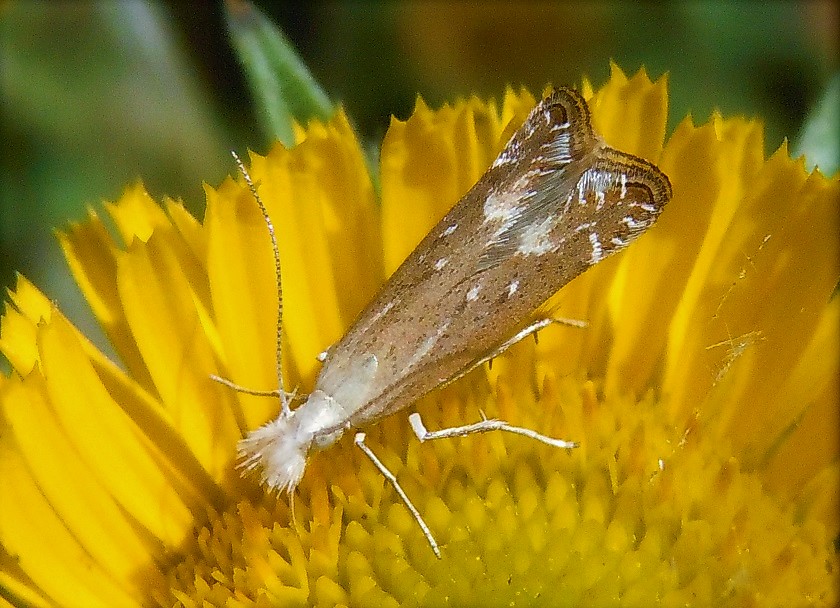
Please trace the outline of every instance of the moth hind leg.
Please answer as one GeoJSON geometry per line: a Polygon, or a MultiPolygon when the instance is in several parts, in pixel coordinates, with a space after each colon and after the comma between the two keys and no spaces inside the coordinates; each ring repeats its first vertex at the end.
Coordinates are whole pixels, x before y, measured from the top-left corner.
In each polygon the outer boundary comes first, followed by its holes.
{"type": "MultiPolygon", "coordinates": [[[[472,434],[499,430],[525,436],[551,446],[560,448],[571,449],[580,445],[576,442],[549,437],[527,428],[511,425],[503,420],[483,418],[480,422],[462,426],[446,428],[436,431],[429,431],[423,423],[419,413],[414,413],[409,416],[409,421],[416,436],[422,442],[429,440],[466,436],[472,434]]],[[[484,363],[500,355],[521,340],[552,324],[560,324],[575,327],[587,327],[587,323],[583,321],[561,318],[543,318],[526,327],[504,342],[485,356],[475,361],[462,373],[450,380],[447,384],[468,373],[484,363]]]]}
{"type": "Polygon", "coordinates": [[[534,335],[536,340],[536,333],[540,330],[554,324],[580,328],[588,327],[586,321],[563,318],[547,317],[538,320],[518,332],[500,345],[486,356],[479,360],[475,365],[479,365],[495,358],[503,353],[515,344],[519,342],[530,335],[534,335]]]}
{"type": "Polygon", "coordinates": [[[581,328],[587,327],[587,322],[579,320],[562,318],[547,317],[538,320],[518,332],[513,336],[496,347],[486,355],[476,360],[470,364],[461,372],[444,382],[441,386],[445,386],[457,380],[466,375],[486,362],[492,362],[492,360],[502,354],[514,345],[530,335],[536,335],[536,332],[549,326],[555,324],[581,328]]]}

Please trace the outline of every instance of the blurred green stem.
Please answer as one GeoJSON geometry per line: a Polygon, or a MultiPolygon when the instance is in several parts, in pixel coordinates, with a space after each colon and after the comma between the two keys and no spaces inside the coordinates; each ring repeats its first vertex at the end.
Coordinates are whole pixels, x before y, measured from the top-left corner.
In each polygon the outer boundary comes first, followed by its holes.
{"type": "Polygon", "coordinates": [[[831,176],[836,173],[840,165],[840,140],[837,135],[840,131],[840,71],[832,77],[818,103],[808,116],[794,148],[794,156],[805,155],[808,168],[818,167],[824,175],[831,176]]]}

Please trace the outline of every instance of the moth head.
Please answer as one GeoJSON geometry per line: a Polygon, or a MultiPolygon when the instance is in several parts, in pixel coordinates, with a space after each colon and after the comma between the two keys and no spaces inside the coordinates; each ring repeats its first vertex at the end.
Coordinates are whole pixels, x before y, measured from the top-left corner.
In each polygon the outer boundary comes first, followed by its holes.
{"type": "Polygon", "coordinates": [[[238,443],[237,449],[241,467],[249,471],[259,469],[262,482],[273,489],[292,492],[303,476],[308,455],[313,447],[320,450],[331,445],[340,438],[343,429],[334,429],[335,407],[332,398],[320,391],[314,391],[305,403],[285,416],[281,414],[278,418],[254,430],[238,443]]]}

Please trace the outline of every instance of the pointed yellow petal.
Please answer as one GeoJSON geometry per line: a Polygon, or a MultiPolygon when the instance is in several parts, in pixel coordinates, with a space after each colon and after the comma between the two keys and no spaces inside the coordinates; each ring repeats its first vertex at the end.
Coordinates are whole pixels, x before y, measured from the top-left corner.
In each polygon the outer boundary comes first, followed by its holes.
{"type": "Polygon", "coordinates": [[[167,231],[171,230],[171,224],[160,205],[148,194],[142,184],[138,182],[126,189],[118,204],[108,203],[105,206],[115,223],[124,243],[129,246],[136,238],[144,242],[155,232],[167,231]]]}
{"type": "Polygon", "coordinates": [[[4,313],[0,322],[0,351],[8,360],[14,370],[21,375],[28,375],[39,360],[39,354],[37,350],[36,335],[36,327],[30,319],[15,309],[11,303],[6,303],[4,313]]]}
{"type": "Polygon", "coordinates": [[[113,347],[135,380],[147,389],[151,389],[153,384],[125,317],[124,307],[119,295],[116,279],[116,257],[118,252],[106,228],[97,214],[90,209],[87,221],[72,225],[66,230],[58,233],[59,241],[71,272],[113,347]]]}
{"type": "Polygon", "coordinates": [[[79,346],[71,327],[63,317],[56,315],[51,326],[42,328],[39,344],[42,354],[46,393],[53,408],[53,414],[79,459],[84,462],[92,479],[98,480],[125,513],[162,542],[178,542],[190,524],[192,516],[173,487],[169,471],[160,467],[160,454],[141,433],[105,388],[79,346]]]}
{"type": "Polygon", "coordinates": [[[9,481],[1,508],[3,545],[21,557],[34,581],[50,595],[62,592],[69,602],[70,580],[76,579],[81,597],[89,597],[91,602],[112,601],[128,605],[137,569],[147,563],[148,547],[106,490],[84,464],[50,411],[39,387],[44,382],[33,374],[24,383],[10,381],[4,388],[2,406],[22,459],[19,466],[11,456],[4,456],[3,479],[9,481]],[[58,575],[58,581],[50,582],[46,578],[58,575]],[[49,557],[44,555],[44,546],[49,546],[49,557]],[[71,560],[59,567],[60,559],[71,560]],[[31,472],[32,480],[25,472],[31,472]]]}
{"type": "Polygon", "coordinates": [[[219,371],[196,310],[196,300],[202,300],[187,274],[188,268],[155,233],[145,242],[137,240],[117,258],[117,282],[127,321],[159,395],[173,424],[186,439],[192,450],[208,471],[219,476],[230,464],[230,447],[239,436],[239,427],[231,412],[208,408],[204,402],[212,402],[220,387],[209,376],[219,371]]]}

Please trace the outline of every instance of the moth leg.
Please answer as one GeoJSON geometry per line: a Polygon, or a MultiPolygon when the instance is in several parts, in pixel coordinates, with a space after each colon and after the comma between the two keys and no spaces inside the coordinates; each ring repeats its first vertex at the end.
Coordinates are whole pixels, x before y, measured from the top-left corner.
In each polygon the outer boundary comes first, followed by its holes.
{"type": "Polygon", "coordinates": [[[574,327],[583,328],[587,326],[586,321],[562,318],[543,318],[526,327],[504,342],[486,356],[476,362],[475,366],[480,365],[500,355],[518,342],[544,328],[553,324],[559,324],[574,327]]]}
{"type": "Polygon", "coordinates": [[[409,421],[414,432],[418,439],[423,442],[428,440],[466,436],[472,434],[500,430],[522,435],[554,447],[570,449],[580,446],[577,442],[562,440],[543,435],[531,429],[511,425],[502,420],[485,418],[478,422],[463,426],[446,428],[436,431],[428,431],[423,423],[419,414],[415,412],[409,416],[409,421]]]}
{"type": "Polygon", "coordinates": [[[417,522],[430,545],[437,558],[441,560],[441,553],[439,547],[432,534],[428,526],[417,509],[408,497],[398,482],[395,476],[377,457],[364,442],[367,434],[360,432],[355,435],[354,442],[368,457],[383,476],[390,482],[410,511],[417,522]]]}
{"type": "MultiPolygon", "coordinates": [[[[266,397],[281,397],[281,389],[267,390],[263,390],[251,389],[237,384],[229,380],[219,376],[211,374],[209,378],[237,392],[250,395],[266,397]]],[[[296,395],[296,391],[290,392],[285,392],[286,399],[290,400],[294,399],[296,395]]]]}
{"type": "Polygon", "coordinates": [[[476,360],[463,370],[440,385],[445,386],[459,379],[483,364],[499,356],[515,344],[523,339],[552,324],[558,324],[581,328],[586,327],[587,323],[585,321],[562,318],[545,318],[537,321],[520,331],[493,350],[488,355],[476,360]]]}

